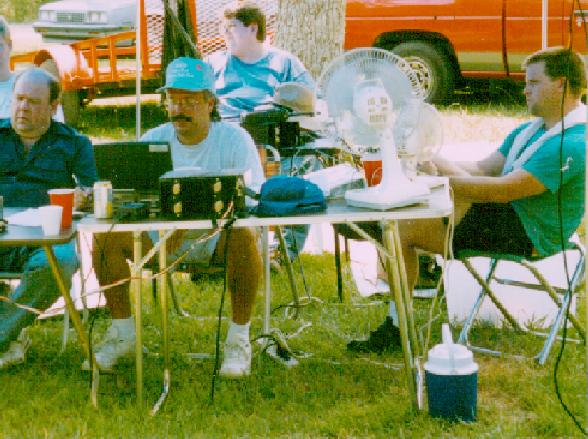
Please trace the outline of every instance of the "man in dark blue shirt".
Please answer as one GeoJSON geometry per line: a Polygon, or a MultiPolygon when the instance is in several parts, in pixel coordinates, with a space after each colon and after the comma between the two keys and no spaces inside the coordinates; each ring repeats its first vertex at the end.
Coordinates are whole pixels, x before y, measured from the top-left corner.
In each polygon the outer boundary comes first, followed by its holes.
{"type": "MultiPolygon", "coordinates": [[[[51,120],[59,102],[60,88],[58,80],[42,69],[32,68],[19,75],[14,84],[10,119],[0,119],[0,192],[6,206],[37,207],[49,202],[47,190],[54,188],[76,188],[76,206],[80,207],[85,201],[84,195],[97,179],[92,146],[89,139],[66,125],[51,120]]],[[[0,248],[0,271],[23,272],[20,284],[10,296],[11,301],[39,309],[44,309],[51,305],[60,294],[42,248],[30,247],[0,248]]],[[[23,361],[30,342],[24,329],[34,321],[36,315],[6,302],[0,302],[0,368],[23,361]]],[[[53,247],[63,273],[67,290],[78,264],[73,242],[53,247]]]]}

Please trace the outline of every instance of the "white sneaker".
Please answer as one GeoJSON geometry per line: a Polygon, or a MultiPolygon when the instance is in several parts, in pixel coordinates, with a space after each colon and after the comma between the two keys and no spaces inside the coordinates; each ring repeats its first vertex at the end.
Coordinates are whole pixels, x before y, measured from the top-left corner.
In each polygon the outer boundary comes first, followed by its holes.
{"type": "MultiPolygon", "coordinates": [[[[94,353],[99,369],[106,371],[111,370],[121,358],[132,356],[135,351],[135,345],[136,337],[134,328],[128,332],[124,333],[112,324],[108,329],[102,341],[96,347],[94,353]]],[[[90,362],[87,358],[82,365],[82,370],[91,370],[90,362]]]]}
{"type": "Polygon", "coordinates": [[[252,350],[250,342],[248,338],[240,334],[235,334],[232,338],[226,340],[224,350],[224,359],[220,371],[220,375],[229,378],[241,378],[250,374],[251,364],[252,350]]]}
{"type": "Polygon", "coordinates": [[[31,340],[28,335],[26,328],[21,331],[21,332],[16,340],[11,342],[8,348],[8,350],[0,354],[0,369],[9,366],[21,363],[25,361],[26,355],[29,348],[31,344],[31,340]]]}

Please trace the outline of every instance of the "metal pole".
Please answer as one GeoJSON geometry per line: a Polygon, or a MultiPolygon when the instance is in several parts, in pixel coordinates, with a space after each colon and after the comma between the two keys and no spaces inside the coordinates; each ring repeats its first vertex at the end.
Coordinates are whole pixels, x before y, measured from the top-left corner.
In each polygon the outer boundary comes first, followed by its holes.
{"type": "Polygon", "coordinates": [[[391,292],[397,308],[401,341],[403,351],[408,395],[411,404],[411,408],[416,411],[419,409],[418,398],[416,386],[416,374],[415,363],[411,345],[408,319],[412,320],[413,316],[407,316],[404,301],[405,295],[403,291],[401,279],[401,270],[405,269],[402,267],[397,254],[395,241],[398,236],[395,230],[398,224],[394,221],[386,221],[384,224],[383,237],[384,245],[390,256],[386,258],[386,269],[391,292]]]}
{"type": "Polygon", "coordinates": [[[546,49],[548,46],[548,23],[549,13],[548,9],[549,4],[549,0],[542,0],[542,49],[546,49]]]}
{"type": "MultiPolygon", "coordinates": [[[[585,203],[584,224],[587,224],[588,218],[588,195],[586,192],[586,187],[588,187],[588,172],[585,171],[585,203]]],[[[585,154],[588,153],[588,131],[586,131],[585,148],[585,154]]],[[[588,234],[584,233],[584,247],[588,249],[588,234]]],[[[585,306],[585,316],[588,320],[588,306],[585,306]]],[[[588,256],[585,260],[585,267],[588,271],[588,256]]],[[[588,350],[586,348],[586,364],[588,365],[588,350]]],[[[585,63],[588,63],[588,55],[584,56],[585,63]]],[[[586,405],[586,416],[588,420],[588,405],[586,405]]],[[[586,337],[585,343],[588,349],[588,337],[586,337]]],[[[587,123],[588,125],[588,107],[587,109],[587,116],[586,114],[587,123]]],[[[584,282],[584,292],[586,291],[585,280],[584,282]]],[[[588,74],[588,69],[586,69],[586,74],[588,74]]],[[[585,273],[588,273],[586,270],[585,273]]]]}
{"type": "Polygon", "coordinates": [[[269,226],[262,226],[262,241],[263,251],[262,255],[263,259],[264,275],[264,291],[265,295],[264,300],[263,334],[268,334],[270,330],[271,297],[270,274],[270,266],[269,243],[269,226]]]}
{"type": "Polygon", "coordinates": [[[136,19],[136,35],[135,39],[136,47],[136,140],[139,140],[141,136],[141,87],[142,65],[142,46],[141,42],[142,26],[141,20],[142,18],[142,10],[144,6],[144,0],[137,2],[136,19]]]}
{"type": "Polygon", "coordinates": [[[63,298],[73,324],[85,354],[92,367],[92,379],[91,400],[94,407],[97,407],[97,396],[98,384],[97,379],[99,379],[98,369],[94,354],[91,351],[88,337],[84,330],[82,323],[70,295],[69,291],[66,287],[63,278],[63,274],[60,267],[51,245],[45,244],[43,247],[45,252],[56,283],[59,291],[63,298]]]}
{"type": "Polygon", "coordinates": [[[133,231],[133,252],[134,258],[131,273],[131,287],[134,297],[135,308],[136,352],[136,385],[137,403],[140,413],[142,413],[143,403],[143,359],[142,315],[142,302],[141,281],[142,267],[141,263],[142,255],[142,239],[140,231],[133,231]]]}
{"type": "Polygon", "coordinates": [[[166,400],[169,393],[171,382],[170,351],[169,353],[169,329],[168,318],[167,287],[168,283],[167,262],[166,232],[160,229],[159,236],[161,245],[159,249],[159,267],[160,273],[158,277],[160,300],[162,335],[163,342],[164,370],[162,392],[158,400],[153,407],[150,414],[153,415],[157,414],[162,405],[166,400]]]}

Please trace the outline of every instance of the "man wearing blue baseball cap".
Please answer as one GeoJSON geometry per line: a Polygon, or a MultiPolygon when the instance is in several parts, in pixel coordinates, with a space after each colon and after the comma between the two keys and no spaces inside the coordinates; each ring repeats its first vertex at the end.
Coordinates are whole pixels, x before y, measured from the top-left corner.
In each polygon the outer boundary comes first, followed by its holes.
{"type": "MultiPolygon", "coordinates": [[[[201,60],[182,57],[171,62],[166,69],[166,84],[160,90],[165,92],[165,105],[171,121],[146,132],[141,139],[147,141],[167,141],[171,146],[174,170],[181,167],[198,167],[206,171],[219,171],[225,169],[244,169],[251,172],[251,181],[245,184],[257,192],[264,180],[260,159],[253,141],[247,132],[238,126],[220,121],[214,89],[214,77],[211,67],[201,60]]],[[[261,276],[261,260],[256,229],[236,228],[227,235],[221,234],[195,245],[189,256],[189,260],[197,262],[224,261],[225,241],[228,235],[227,251],[227,265],[228,287],[231,295],[232,317],[225,344],[224,358],[220,374],[229,377],[241,377],[250,374],[251,348],[249,337],[250,318],[261,276]]],[[[105,295],[113,320],[102,343],[97,347],[95,357],[102,370],[110,370],[121,357],[133,355],[135,342],[135,329],[126,285],[106,290],[105,295]]],[[[94,253],[94,266],[100,283],[105,285],[130,276],[126,260],[132,253],[132,241],[129,234],[119,233],[116,237],[100,235],[95,238],[94,253]]],[[[176,232],[169,246],[175,255],[182,254],[203,233],[199,231],[176,232]]],[[[144,240],[144,246],[150,246],[149,240],[144,240]]]]}

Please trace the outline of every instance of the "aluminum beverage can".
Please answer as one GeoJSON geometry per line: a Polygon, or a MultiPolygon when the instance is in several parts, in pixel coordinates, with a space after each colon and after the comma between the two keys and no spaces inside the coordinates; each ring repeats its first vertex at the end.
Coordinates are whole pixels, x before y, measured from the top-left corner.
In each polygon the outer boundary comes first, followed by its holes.
{"type": "Polygon", "coordinates": [[[112,218],[113,212],[113,196],[112,185],[110,181],[100,181],[94,183],[93,189],[94,207],[94,217],[98,219],[107,219],[112,218]]]}

